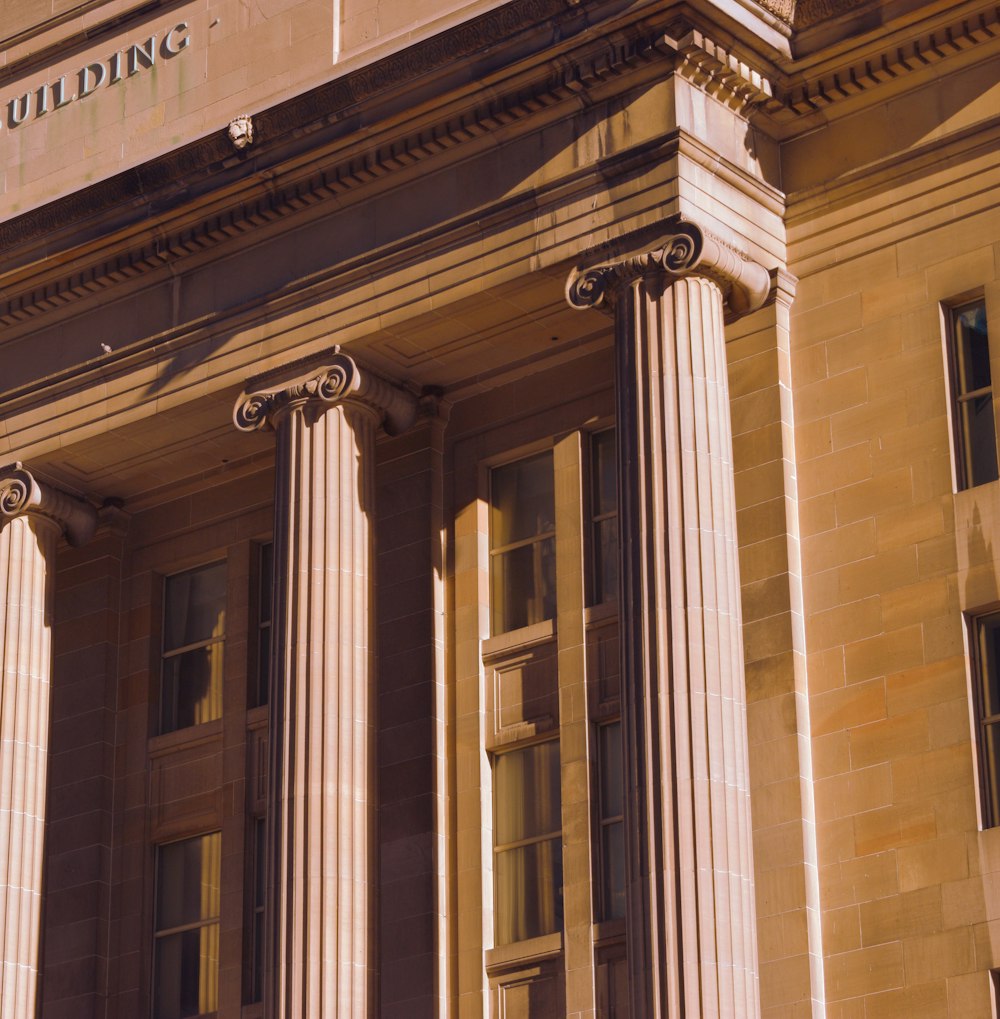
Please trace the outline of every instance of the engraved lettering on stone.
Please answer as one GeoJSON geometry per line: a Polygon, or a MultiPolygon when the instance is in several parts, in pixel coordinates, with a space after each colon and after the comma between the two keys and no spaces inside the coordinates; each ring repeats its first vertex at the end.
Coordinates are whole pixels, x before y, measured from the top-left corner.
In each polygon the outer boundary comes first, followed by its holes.
{"type": "MultiPolygon", "coordinates": [[[[21,94],[9,97],[4,104],[7,112],[6,121],[9,130],[22,125],[32,116],[36,118],[92,95],[102,88],[113,85],[155,67],[158,35],[154,34],[138,42],[131,43],[102,60],[90,62],[74,73],[67,73],[21,94]],[[79,82],[76,92],[67,86],[67,79],[79,82]]],[[[174,57],[190,46],[191,38],[188,22],[180,22],[163,35],[159,51],[164,60],[174,57]]]]}

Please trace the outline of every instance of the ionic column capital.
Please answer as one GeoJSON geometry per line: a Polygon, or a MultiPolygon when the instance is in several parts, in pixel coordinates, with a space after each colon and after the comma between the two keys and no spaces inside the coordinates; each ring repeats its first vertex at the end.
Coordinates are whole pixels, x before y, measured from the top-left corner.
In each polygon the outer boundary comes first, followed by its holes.
{"type": "Polygon", "coordinates": [[[663,275],[668,279],[696,275],[707,277],[720,285],[732,313],[740,316],[756,310],[764,304],[770,290],[770,277],[768,271],[731,243],[678,216],[666,221],[650,240],[649,231],[603,245],[592,252],[592,257],[574,268],[566,283],[567,302],[575,309],[597,308],[613,305],[619,290],[640,278],[663,275]]]}
{"type": "Polygon", "coordinates": [[[40,480],[19,462],[0,468],[0,525],[20,515],[37,515],[57,525],[72,545],[79,546],[89,540],[97,527],[97,511],[93,506],[40,480]]]}
{"type": "Polygon", "coordinates": [[[323,363],[276,385],[245,392],[238,398],[234,411],[234,423],[239,430],[252,431],[268,427],[273,428],[283,415],[297,408],[314,405],[320,410],[337,403],[352,402],[363,405],[374,412],[389,433],[396,434],[408,428],[415,420],[418,410],[418,401],[416,397],[366,369],[359,368],[354,359],[337,349],[323,363]]]}

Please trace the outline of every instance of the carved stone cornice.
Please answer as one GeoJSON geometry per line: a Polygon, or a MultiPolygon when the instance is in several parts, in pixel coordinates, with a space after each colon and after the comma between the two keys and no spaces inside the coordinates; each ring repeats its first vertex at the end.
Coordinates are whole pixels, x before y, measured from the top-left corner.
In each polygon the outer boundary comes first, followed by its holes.
{"type": "Polygon", "coordinates": [[[19,462],[0,468],[0,525],[20,515],[36,515],[55,523],[73,546],[82,545],[91,538],[97,526],[98,518],[96,509],[88,503],[41,481],[19,462]]]}
{"type": "Polygon", "coordinates": [[[705,35],[700,29],[692,27],[683,32],[669,37],[669,44],[677,53],[676,73],[738,113],[748,114],[759,106],[781,108],[781,104],[775,98],[775,85],[765,72],[753,66],[733,51],[705,35]]]}
{"type": "Polygon", "coordinates": [[[626,249],[628,238],[598,248],[593,252],[596,262],[586,262],[573,269],[566,283],[566,298],[571,307],[581,309],[613,306],[619,292],[641,277],[661,275],[671,278],[698,275],[714,280],[721,288],[733,315],[740,316],[758,309],[766,301],[770,288],[770,276],[765,268],[725,241],[708,233],[698,226],[677,217],[663,224],[662,229],[653,243],[626,249]],[[610,248],[618,248],[620,253],[608,259],[600,259],[601,253],[610,248]]]}
{"type": "Polygon", "coordinates": [[[374,413],[389,434],[398,434],[412,425],[418,413],[419,401],[415,396],[366,369],[361,369],[353,359],[337,349],[323,363],[276,385],[246,392],[239,397],[234,409],[234,423],[238,429],[249,432],[266,428],[274,428],[284,414],[311,404],[321,410],[326,406],[344,402],[360,404],[374,413]]]}

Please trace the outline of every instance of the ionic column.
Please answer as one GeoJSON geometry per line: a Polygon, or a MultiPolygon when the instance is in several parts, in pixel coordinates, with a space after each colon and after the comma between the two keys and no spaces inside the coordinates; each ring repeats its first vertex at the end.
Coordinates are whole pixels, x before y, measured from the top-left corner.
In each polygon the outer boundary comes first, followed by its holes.
{"type": "Polygon", "coordinates": [[[692,225],[675,219],[656,243],[575,271],[567,284],[567,298],[575,308],[606,306],[615,315],[617,412],[622,570],[621,624],[628,899],[626,925],[632,1019],[752,1019],[759,1014],[747,744],[736,517],[723,321],[724,297],[735,314],[758,308],[768,294],[768,272],[692,225]]]}
{"type": "Polygon", "coordinates": [[[276,472],[272,678],[270,710],[268,964],[264,987],[268,1019],[362,1019],[374,1013],[376,966],[374,953],[376,873],[374,823],[376,818],[374,720],[375,690],[372,595],[373,552],[374,442],[379,425],[398,431],[412,422],[417,408],[415,398],[357,367],[351,358],[338,352],[303,376],[241,396],[234,417],[240,429],[272,428],[276,434],[276,472]]]}
{"type": "Polygon", "coordinates": [[[42,482],[18,463],[0,469],[0,966],[0,1015],[14,1019],[34,1019],[36,1010],[43,861],[51,673],[51,634],[56,546],[62,533],[74,544],[81,544],[93,534],[97,520],[95,508],[42,482]]]}

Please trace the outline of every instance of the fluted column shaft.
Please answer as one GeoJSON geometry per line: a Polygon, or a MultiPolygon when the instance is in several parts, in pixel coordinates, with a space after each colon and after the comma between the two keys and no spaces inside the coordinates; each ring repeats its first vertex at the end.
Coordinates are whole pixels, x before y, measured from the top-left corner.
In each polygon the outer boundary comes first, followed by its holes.
{"type": "Polygon", "coordinates": [[[763,268],[690,223],[674,220],[660,242],[573,272],[566,293],[573,307],[609,307],[615,315],[617,420],[622,569],[621,610],[627,902],[626,919],[631,1019],[755,1019],[759,1014],[748,763],[735,500],[723,314],[725,296],[734,314],[752,310],[766,299],[769,279],[763,268]]]}
{"type": "Polygon", "coordinates": [[[635,281],[617,307],[618,408],[623,546],[623,709],[626,737],[627,829],[634,837],[628,853],[629,906],[628,925],[633,1014],[637,1017],[754,1017],[758,1008],[746,728],[734,495],[721,292],[716,282],[698,277],[673,280],[652,276],[635,281]]]}
{"type": "Polygon", "coordinates": [[[302,407],[286,412],[277,423],[275,544],[275,677],[282,677],[272,703],[272,732],[276,861],[280,884],[276,915],[277,948],[273,1016],[284,1018],[369,1016],[376,963],[372,950],[376,876],[374,865],[375,770],[373,729],[375,688],[372,649],[372,589],[373,553],[369,518],[374,492],[374,439],[379,420],[370,409],[348,403],[328,407],[315,416],[302,407]]]}
{"type": "Polygon", "coordinates": [[[270,427],[276,432],[276,473],[272,674],[274,678],[270,706],[268,969],[265,980],[266,1014],[272,1019],[363,1019],[374,1015],[377,967],[374,949],[377,877],[375,862],[376,775],[374,729],[376,688],[373,649],[373,520],[375,433],[384,420],[388,427],[404,428],[415,414],[416,400],[378,378],[360,371],[351,359],[337,352],[328,364],[288,383],[242,397],[234,415],[240,428],[270,427]]]}
{"type": "Polygon", "coordinates": [[[0,532],[0,588],[5,593],[0,605],[2,684],[0,688],[0,957],[3,967],[0,995],[0,1014],[33,1019],[35,1013],[44,835],[51,657],[52,567],[59,531],[54,522],[22,515],[10,521],[0,532]]]}
{"type": "Polygon", "coordinates": [[[0,471],[0,967],[0,1016],[16,1019],[34,1019],[36,1012],[45,820],[55,554],[62,530],[78,544],[91,534],[97,518],[92,508],[37,482],[20,464],[0,471]],[[69,528],[60,510],[66,510],[75,518],[69,528]]]}

